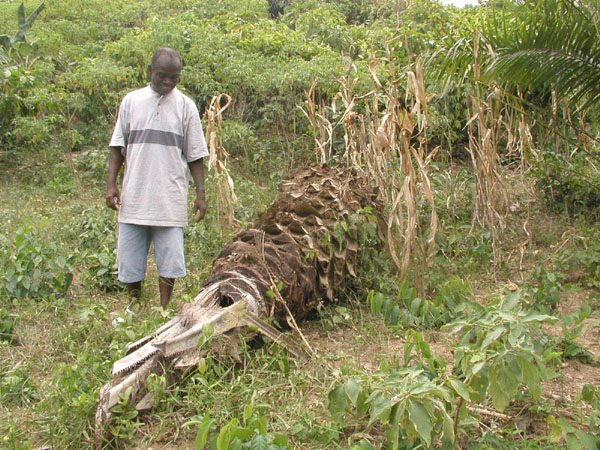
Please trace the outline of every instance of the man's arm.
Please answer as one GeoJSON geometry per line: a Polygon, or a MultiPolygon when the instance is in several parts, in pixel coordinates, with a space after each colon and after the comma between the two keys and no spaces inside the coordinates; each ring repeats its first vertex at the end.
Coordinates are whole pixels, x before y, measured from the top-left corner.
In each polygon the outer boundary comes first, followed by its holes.
{"type": "Polygon", "coordinates": [[[120,195],[117,183],[118,174],[124,162],[124,158],[122,154],[122,149],[119,147],[111,147],[108,166],[108,176],[106,194],[106,203],[109,208],[116,210],[118,210],[120,202],[120,195]]]}
{"type": "Polygon", "coordinates": [[[196,222],[200,222],[204,217],[206,213],[205,191],[204,186],[204,179],[205,179],[203,158],[201,158],[192,162],[188,163],[189,168],[196,187],[196,198],[193,210],[194,218],[196,222]]]}

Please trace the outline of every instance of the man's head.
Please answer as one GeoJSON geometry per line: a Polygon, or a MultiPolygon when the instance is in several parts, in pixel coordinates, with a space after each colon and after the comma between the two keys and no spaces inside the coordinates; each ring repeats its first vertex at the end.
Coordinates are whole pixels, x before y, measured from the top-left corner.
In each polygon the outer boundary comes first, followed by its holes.
{"type": "Polygon", "coordinates": [[[183,66],[181,57],[178,52],[170,48],[161,48],[154,53],[149,69],[151,80],[151,86],[154,91],[162,95],[170,93],[175,87],[179,81],[180,74],[183,66]]]}

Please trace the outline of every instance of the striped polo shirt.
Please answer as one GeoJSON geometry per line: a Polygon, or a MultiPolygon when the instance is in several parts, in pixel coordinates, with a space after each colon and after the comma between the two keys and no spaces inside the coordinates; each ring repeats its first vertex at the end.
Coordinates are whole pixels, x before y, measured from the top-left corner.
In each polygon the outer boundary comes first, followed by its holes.
{"type": "Polygon", "coordinates": [[[149,86],[126,94],[121,104],[118,117],[110,143],[110,147],[122,147],[125,158],[125,171],[121,195],[120,222],[144,225],[185,227],[188,221],[188,163],[209,155],[197,107],[192,100],[176,88],[166,95],[160,95],[149,86]]]}

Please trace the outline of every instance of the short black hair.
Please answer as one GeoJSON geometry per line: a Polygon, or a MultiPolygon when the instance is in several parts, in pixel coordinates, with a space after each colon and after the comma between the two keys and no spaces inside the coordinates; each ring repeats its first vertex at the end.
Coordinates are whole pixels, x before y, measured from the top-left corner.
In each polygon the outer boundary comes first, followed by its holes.
{"type": "Polygon", "coordinates": [[[154,69],[157,63],[158,59],[162,56],[167,56],[173,59],[177,59],[183,68],[183,61],[181,56],[175,49],[165,47],[159,49],[154,53],[150,65],[150,69],[154,69]]]}

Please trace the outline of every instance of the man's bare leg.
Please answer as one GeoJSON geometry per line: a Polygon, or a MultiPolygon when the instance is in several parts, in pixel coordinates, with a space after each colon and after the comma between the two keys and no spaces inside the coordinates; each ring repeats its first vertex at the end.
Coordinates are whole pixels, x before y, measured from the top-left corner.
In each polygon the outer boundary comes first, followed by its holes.
{"type": "Polygon", "coordinates": [[[141,293],[141,289],[142,283],[143,282],[139,281],[138,282],[128,283],[126,283],[126,287],[128,294],[131,299],[131,300],[135,301],[139,300],[141,293]]]}
{"type": "Polygon", "coordinates": [[[161,307],[164,309],[168,306],[173,290],[175,282],[174,278],[159,277],[159,287],[161,307]]]}

